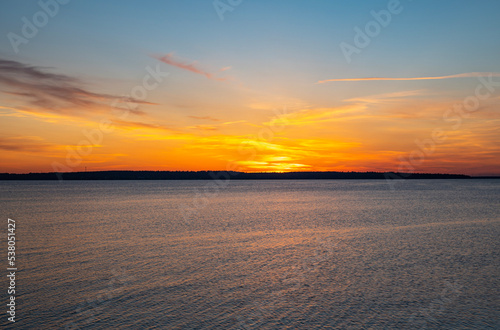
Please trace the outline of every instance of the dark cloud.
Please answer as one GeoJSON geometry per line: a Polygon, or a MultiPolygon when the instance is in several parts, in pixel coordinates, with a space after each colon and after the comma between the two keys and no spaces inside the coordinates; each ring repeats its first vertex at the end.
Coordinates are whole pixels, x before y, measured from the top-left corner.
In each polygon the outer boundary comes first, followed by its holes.
{"type": "MultiPolygon", "coordinates": [[[[25,108],[22,106],[18,107],[27,111],[35,112],[40,110],[68,114],[76,114],[76,112],[95,112],[99,107],[108,106],[118,99],[122,102],[141,104],[153,104],[148,102],[130,98],[119,98],[114,95],[105,94],[92,92],[82,87],[83,83],[78,79],[65,75],[47,72],[47,68],[31,66],[16,61],[4,60],[0,59],[0,91],[21,99],[26,104],[32,106],[32,108],[25,108]]],[[[143,114],[143,112],[135,109],[130,109],[130,113],[143,114]]]]}
{"type": "Polygon", "coordinates": [[[16,61],[4,60],[0,59],[0,71],[5,74],[23,75],[38,79],[42,79],[73,83],[79,82],[74,78],[68,76],[50,73],[44,72],[41,70],[46,68],[37,67],[33,66],[29,66],[16,61]]]}

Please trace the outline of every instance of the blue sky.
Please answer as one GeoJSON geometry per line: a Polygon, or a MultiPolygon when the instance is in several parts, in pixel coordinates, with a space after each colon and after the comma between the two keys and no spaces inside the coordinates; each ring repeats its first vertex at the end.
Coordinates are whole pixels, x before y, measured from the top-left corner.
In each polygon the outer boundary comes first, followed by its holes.
{"type": "MultiPolygon", "coordinates": [[[[401,1],[402,12],[393,19],[360,55],[353,55],[353,65],[347,65],[338,46],[341,41],[352,42],[355,26],[363,27],[371,19],[370,11],[386,9],[388,1],[244,1],[231,12],[224,13],[224,21],[220,21],[211,1],[83,1],[73,0],[61,7],[59,13],[26,45],[21,45],[19,54],[14,54],[5,35],[0,42],[4,57],[21,58],[40,64],[75,70],[74,60],[79,59],[78,70],[98,76],[102,72],[133,72],[147,63],[149,53],[167,53],[174,51],[187,58],[203,60],[216,67],[230,65],[245,71],[245,67],[260,68],[253,74],[261,74],[261,70],[290,74],[294,68],[300,71],[300,75],[313,81],[328,77],[354,77],[384,75],[389,72],[394,75],[443,75],[469,71],[488,71],[498,67],[500,27],[498,16],[500,5],[499,1],[401,1]]],[[[2,1],[1,31],[20,32],[22,16],[29,17],[41,8],[36,1],[2,1]]],[[[257,76],[252,79],[260,82],[257,76]]]]}

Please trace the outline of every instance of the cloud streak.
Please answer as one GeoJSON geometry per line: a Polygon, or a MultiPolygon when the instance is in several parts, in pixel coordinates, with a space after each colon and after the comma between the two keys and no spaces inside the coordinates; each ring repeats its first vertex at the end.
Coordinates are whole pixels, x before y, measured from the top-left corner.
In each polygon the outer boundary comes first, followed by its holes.
{"type": "Polygon", "coordinates": [[[22,137],[0,137],[0,150],[11,152],[36,152],[34,153],[46,152],[53,148],[51,144],[44,142],[41,138],[34,136],[26,136],[22,137]]]}
{"type": "MultiPolygon", "coordinates": [[[[90,91],[80,86],[83,84],[80,80],[70,76],[47,72],[46,68],[31,66],[15,61],[0,59],[0,91],[17,99],[20,99],[25,104],[36,109],[22,109],[31,112],[37,112],[36,108],[51,112],[69,114],[75,114],[76,109],[86,112],[94,112],[99,108],[107,105],[117,99],[117,96],[90,91]]],[[[153,104],[148,102],[130,98],[126,102],[141,104],[153,104]]],[[[135,111],[139,114],[144,114],[140,110],[131,110],[131,113],[135,111]]]]}
{"type": "Polygon", "coordinates": [[[179,132],[169,127],[162,125],[143,122],[133,121],[129,121],[118,119],[111,119],[112,123],[123,129],[133,129],[131,130],[140,129],[149,129],[162,130],[172,134],[176,134],[179,133],[179,132]]]}
{"type": "MultiPolygon", "coordinates": [[[[191,63],[187,63],[186,64],[187,60],[179,58],[174,58],[174,53],[169,53],[163,56],[159,55],[151,55],[151,57],[156,59],[166,64],[185,70],[198,74],[203,75],[207,78],[213,80],[219,81],[223,81],[228,80],[228,78],[222,77],[218,77],[214,74],[200,68],[197,61],[192,61],[191,63]]],[[[232,67],[225,67],[218,71],[222,72],[230,69],[232,67]]]]}
{"type": "Polygon", "coordinates": [[[399,78],[385,77],[379,77],[357,78],[350,78],[334,79],[320,80],[315,84],[320,84],[330,82],[342,82],[365,81],[403,81],[426,80],[433,80],[450,79],[463,78],[486,77],[490,76],[495,77],[500,77],[500,72],[469,72],[471,73],[466,73],[451,75],[442,76],[420,77],[399,78]]]}
{"type": "Polygon", "coordinates": [[[203,120],[216,121],[220,121],[220,119],[218,119],[208,116],[189,116],[187,117],[199,120],[203,120]]]}

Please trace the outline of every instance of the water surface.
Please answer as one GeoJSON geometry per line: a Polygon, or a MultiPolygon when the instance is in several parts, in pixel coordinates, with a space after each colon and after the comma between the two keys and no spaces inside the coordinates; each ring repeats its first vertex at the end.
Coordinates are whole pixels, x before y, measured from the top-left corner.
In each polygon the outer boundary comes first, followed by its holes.
{"type": "MultiPolygon", "coordinates": [[[[302,329],[434,328],[487,329],[500,328],[499,276],[500,180],[419,180],[400,182],[392,192],[385,181],[232,181],[221,186],[205,181],[41,181],[0,182],[0,204],[5,233],[7,216],[16,220],[18,257],[16,328],[25,329],[109,329],[113,328],[218,329],[302,329]]],[[[1,324],[11,327],[4,312],[1,324]]],[[[2,251],[6,251],[6,239],[2,234],[2,251]]],[[[4,289],[3,302],[9,298],[4,289]]]]}

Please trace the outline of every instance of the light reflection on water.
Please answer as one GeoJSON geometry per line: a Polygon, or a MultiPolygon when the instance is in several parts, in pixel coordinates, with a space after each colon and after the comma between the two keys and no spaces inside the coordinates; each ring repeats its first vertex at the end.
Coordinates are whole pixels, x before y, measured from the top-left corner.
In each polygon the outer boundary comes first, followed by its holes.
{"type": "MultiPolygon", "coordinates": [[[[0,182],[2,216],[16,219],[18,240],[18,319],[15,328],[97,328],[235,329],[358,328],[500,328],[499,307],[499,214],[500,180],[432,180],[407,181],[391,192],[384,181],[232,181],[216,194],[211,194],[207,206],[199,209],[189,221],[183,218],[181,205],[192,205],[195,190],[202,191],[207,181],[0,182]]],[[[2,249],[7,245],[2,235],[2,249]]],[[[1,325],[8,325],[4,315],[1,325]]]]}

